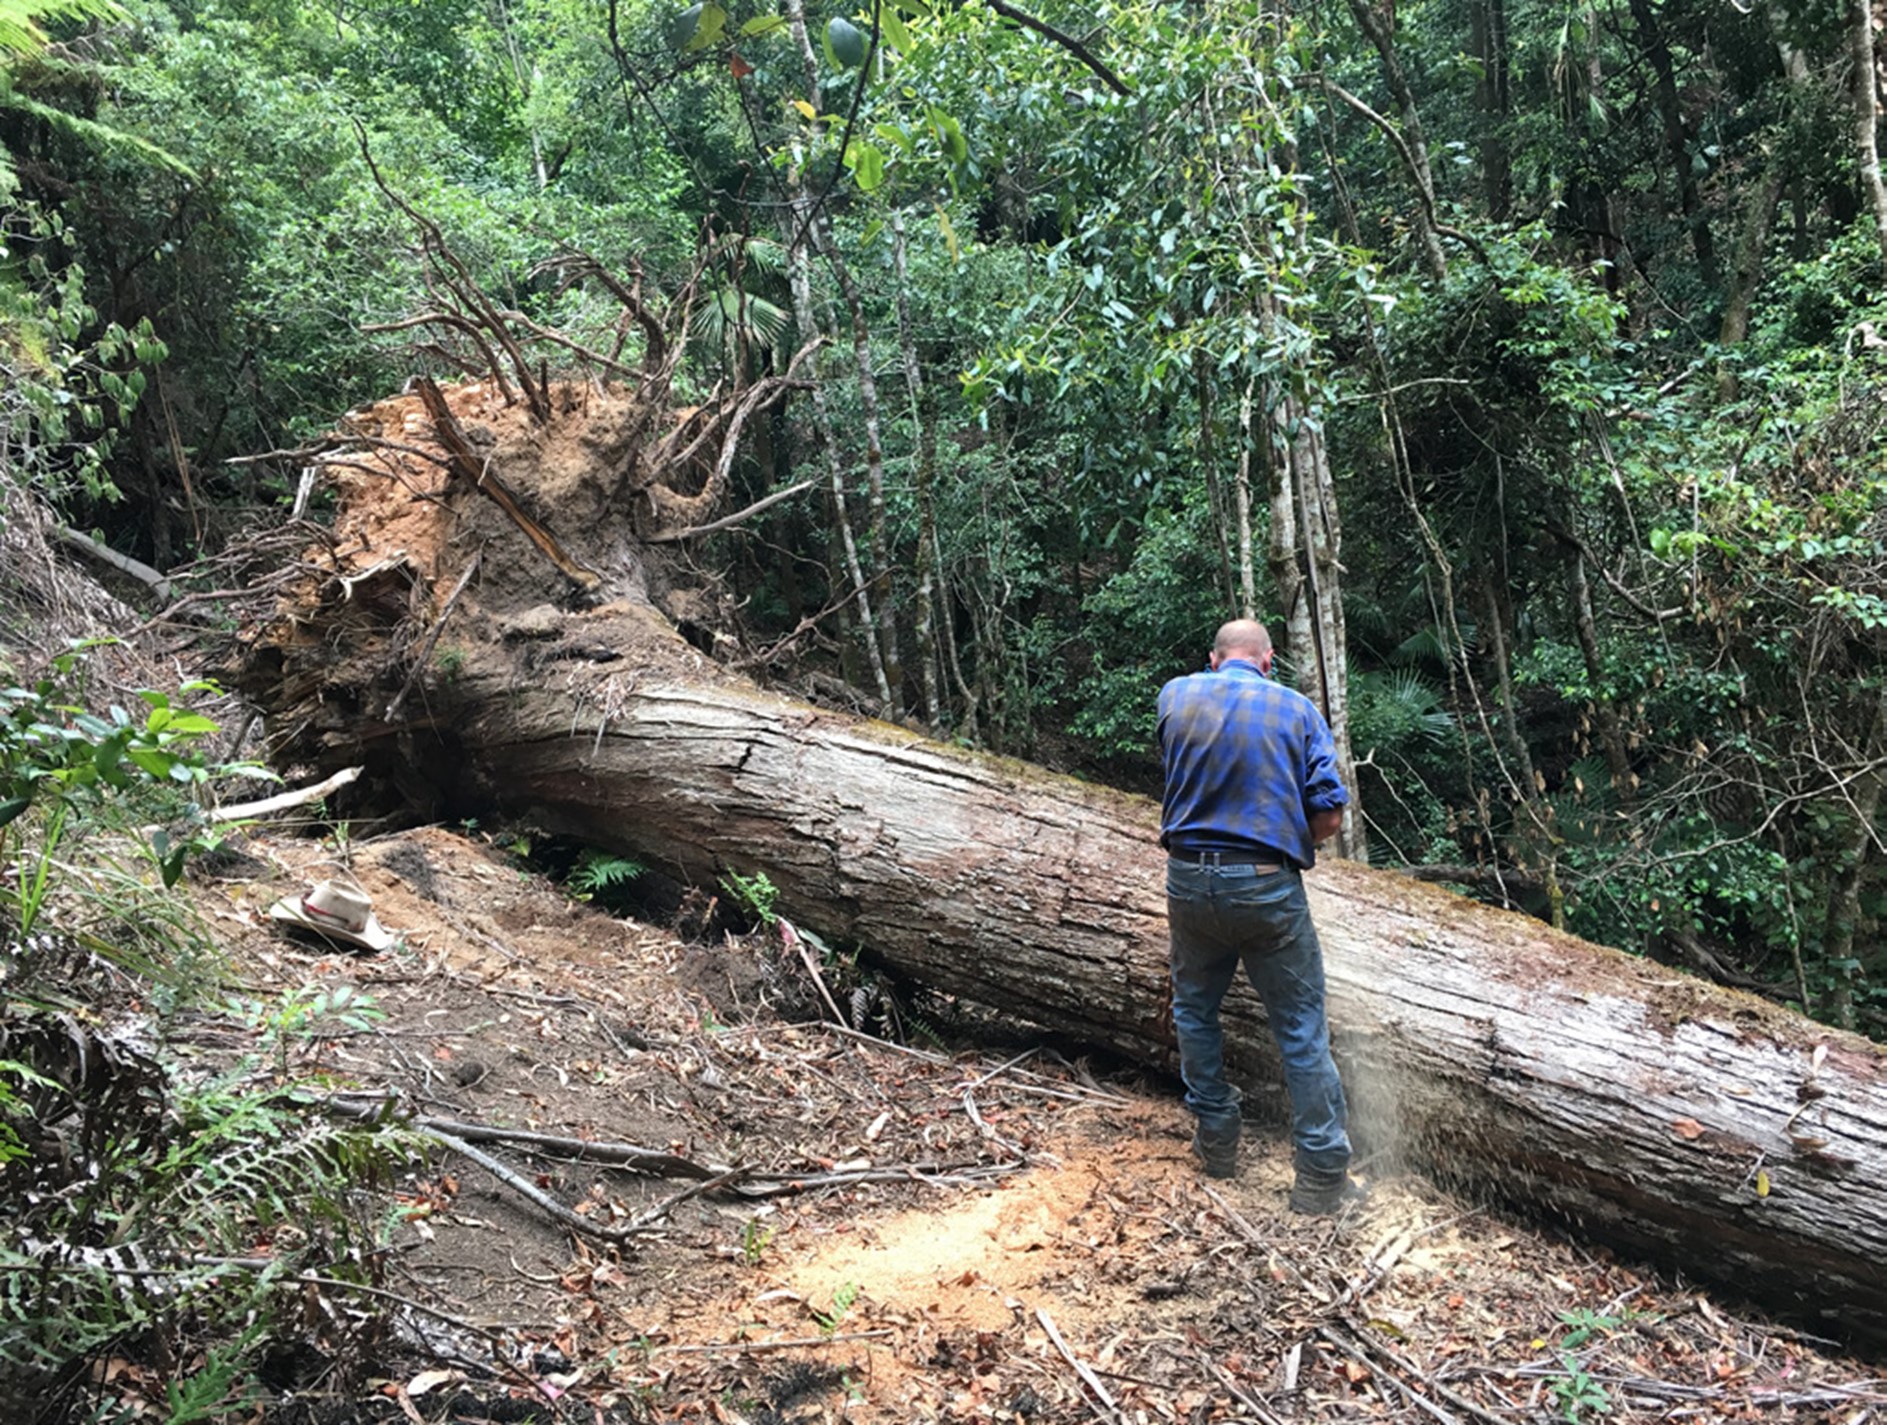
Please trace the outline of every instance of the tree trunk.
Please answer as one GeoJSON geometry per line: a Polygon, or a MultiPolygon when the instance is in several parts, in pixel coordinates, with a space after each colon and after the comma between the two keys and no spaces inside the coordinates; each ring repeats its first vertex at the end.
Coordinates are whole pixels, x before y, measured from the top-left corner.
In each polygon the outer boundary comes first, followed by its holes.
{"type": "Polygon", "coordinates": [[[1360,30],[1377,50],[1384,82],[1394,100],[1402,125],[1402,153],[1422,201],[1414,213],[1424,266],[1437,284],[1446,280],[1447,265],[1435,224],[1438,220],[1438,200],[1419,108],[1394,43],[1392,5],[1383,13],[1369,0],[1349,0],[1349,9],[1360,30]]]}
{"type": "MultiPolygon", "coordinates": [[[[1740,345],[1747,335],[1754,297],[1762,276],[1763,262],[1786,177],[1781,159],[1772,160],[1752,196],[1719,331],[1719,346],[1726,348],[1740,345]]],[[[1735,373],[1728,365],[1718,368],[1719,398],[1727,402],[1736,399],[1738,387],[1735,373]]]]}
{"type": "MultiPolygon", "coordinates": [[[[878,390],[863,296],[833,236],[825,204],[830,194],[822,193],[794,204],[795,219],[806,224],[812,246],[822,255],[837,284],[849,318],[866,448],[867,537],[869,542],[870,578],[878,614],[874,636],[879,640],[874,672],[882,665],[882,678],[888,680],[886,715],[896,716],[904,706],[896,620],[897,601],[888,532],[884,487],[884,461],[878,390]]],[[[803,0],[789,0],[785,7],[790,30],[800,51],[810,99],[816,100],[820,92],[819,71],[807,28],[803,0]]],[[[800,192],[805,195],[807,179],[800,174],[800,192]]]]}
{"type": "Polygon", "coordinates": [[[1507,20],[1504,0],[1475,0],[1471,15],[1471,49],[1480,59],[1481,69],[1476,81],[1476,94],[1483,130],[1480,148],[1487,217],[1496,225],[1507,222],[1511,209],[1512,167],[1508,130],[1511,108],[1508,56],[1507,20]]]}
{"type": "Polygon", "coordinates": [[[1875,49],[1875,27],[1871,0],[1850,0],[1849,33],[1853,75],[1855,155],[1860,172],[1862,189],[1874,218],[1883,260],[1887,263],[1887,182],[1883,181],[1878,141],[1879,87],[1875,49]]]}
{"type": "MultiPolygon", "coordinates": [[[[274,757],[323,771],[364,763],[355,791],[434,817],[505,811],[705,881],[728,870],[769,875],[785,915],[918,979],[1148,1065],[1171,1069],[1162,870],[1155,803],[811,706],[756,687],[697,654],[660,616],[659,547],[636,545],[596,482],[547,483],[559,448],[611,456],[605,444],[536,437],[520,415],[487,405],[477,417],[521,428],[496,440],[493,465],[604,583],[560,609],[547,600],[544,558],[476,483],[385,448],[331,472],[342,493],[334,546],[306,558],[274,621],[244,635],[235,677],[276,729],[274,757]],[[416,659],[439,620],[456,655],[448,671],[416,659]],[[364,473],[370,460],[401,464],[401,481],[364,473]],[[387,721],[392,692],[411,688],[404,718],[387,721]],[[475,550],[479,576],[458,587],[475,550]]],[[[1308,877],[1328,960],[1332,1017],[1363,1152],[1395,1154],[1441,1179],[1570,1222],[1585,1235],[1676,1264],[1840,1330],[1887,1340],[1887,1054],[1862,1039],[1396,875],[1334,860],[1308,877]]],[[[1242,986],[1227,1004],[1230,1053],[1255,1102],[1278,1103],[1276,1064],[1256,1001],[1242,986]]],[[[405,447],[423,440],[411,397],[357,415],[355,430],[392,429],[405,447]]],[[[453,395],[468,422],[473,396],[453,395]]]]}
{"type": "Polygon", "coordinates": [[[1599,640],[1583,549],[1574,547],[1567,554],[1569,592],[1576,633],[1588,678],[1594,689],[1591,708],[1615,793],[1627,807],[1635,800],[1632,772],[1625,735],[1612,698],[1605,690],[1608,681],[1599,640]]]}
{"type": "Polygon", "coordinates": [[[1676,64],[1658,14],[1649,0],[1631,0],[1630,7],[1638,32],[1641,47],[1652,66],[1666,158],[1676,185],[1681,212],[1692,243],[1702,285],[1713,291],[1718,285],[1717,261],[1708,216],[1702,204],[1691,150],[1692,136],[1684,117],[1676,73],[1676,64]]]}
{"type": "Polygon", "coordinates": [[[920,679],[926,725],[934,731],[943,730],[937,648],[933,619],[936,597],[938,559],[934,493],[937,464],[936,420],[933,405],[928,401],[910,308],[906,234],[903,209],[893,206],[890,222],[894,263],[895,301],[901,355],[918,449],[914,477],[914,493],[919,525],[916,558],[915,630],[920,664],[920,679]]]}
{"type": "MultiPolygon", "coordinates": [[[[893,693],[877,637],[877,625],[872,612],[873,598],[858,552],[848,508],[842,456],[836,442],[823,382],[815,382],[812,389],[816,436],[826,463],[835,526],[840,537],[846,572],[857,611],[858,632],[879,696],[888,709],[892,704],[893,693]]],[[[795,178],[799,186],[788,209],[788,272],[796,323],[802,342],[822,334],[811,292],[808,258],[811,200],[804,193],[802,173],[795,178]]]]}

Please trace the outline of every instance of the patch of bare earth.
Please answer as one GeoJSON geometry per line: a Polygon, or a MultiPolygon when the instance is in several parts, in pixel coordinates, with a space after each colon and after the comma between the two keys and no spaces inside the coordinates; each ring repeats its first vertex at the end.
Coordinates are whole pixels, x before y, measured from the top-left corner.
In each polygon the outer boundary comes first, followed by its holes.
{"type": "Polygon", "coordinates": [[[269,834],[248,844],[254,862],[196,883],[256,989],[358,986],[387,1017],[363,1028],[328,1020],[294,1043],[290,1072],[387,1093],[426,1122],[497,1130],[474,1145],[501,1173],[444,1147],[394,1187],[385,1285],[402,1328],[383,1380],[342,1393],[315,1379],[275,1409],[278,1420],[858,1421],[1645,1420],[1887,1419],[1887,1381],[1835,1348],[1407,1179],[1379,1180],[1369,1201],[1330,1221],[1288,1215],[1289,1146],[1279,1138],[1250,1139],[1236,1181],[1203,1180],[1186,1151],[1190,1124],[1168,1087],[1096,1072],[1044,1049],[942,1052],[881,1042],[830,1022],[789,1022],[776,1011],[820,1003],[808,962],[773,935],[701,945],[589,910],[473,838],[431,828],[345,848],[269,834]],[[379,956],[295,940],[265,918],[274,898],[338,870],[347,861],[402,944],[379,956]],[[641,1169],[577,1160],[541,1138],[646,1149],[641,1169]]]}

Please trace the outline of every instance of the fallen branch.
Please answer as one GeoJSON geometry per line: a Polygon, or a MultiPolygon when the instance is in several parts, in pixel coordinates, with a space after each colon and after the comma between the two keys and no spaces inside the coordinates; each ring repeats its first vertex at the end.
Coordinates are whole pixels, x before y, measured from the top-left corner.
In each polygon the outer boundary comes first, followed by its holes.
{"type": "Polygon", "coordinates": [[[590,1141],[523,1130],[421,1116],[414,1119],[415,1126],[450,1134],[469,1142],[502,1142],[564,1154],[574,1161],[593,1162],[632,1167],[657,1176],[686,1177],[704,1180],[714,1177],[716,1172],[679,1156],[626,1143],[590,1141]]]}
{"type": "Polygon", "coordinates": [[[647,1226],[635,1223],[619,1228],[602,1226],[592,1222],[561,1203],[497,1159],[461,1139],[433,1128],[420,1127],[422,1134],[475,1163],[557,1221],[579,1233],[610,1245],[623,1245],[650,1230],[647,1226]]]}
{"type": "Polygon", "coordinates": [[[321,800],[358,779],[364,769],[356,766],[344,769],[315,784],[259,800],[210,809],[205,818],[214,823],[248,820],[321,800]]]}
{"type": "Polygon", "coordinates": [[[736,1167],[694,1184],[672,1195],[637,1215],[626,1230],[634,1231],[652,1228],[655,1223],[667,1217],[674,1207],[695,1197],[725,1186],[736,1184],[748,1175],[748,1169],[736,1167]]]}
{"type": "Polygon", "coordinates": [[[741,510],[706,524],[668,533],[660,533],[648,536],[645,543],[662,543],[673,542],[713,533],[732,527],[813,486],[817,481],[809,479],[773,493],[741,510]]]}
{"type": "Polygon", "coordinates": [[[168,604],[172,595],[172,584],[166,576],[151,566],[117,551],[87,535],[60,525],[48,525],[47,532],[55,539],[148,585],[158,598],[168,604]]]}
{"type": "Polygon", "coordinates": [[[1021,1161],[991,1164],[915,1164],[795,1176],[752,1175],[735,1189],[741,1196],[755,1198],[785,1195],[830,1187],[914,1181],[932,1185],[955,1181],[976,1181],[1023,1170],[1028,1165],[1021,1161]]]}
{"type": "MultiPolygon", "coordinates": [[[[759,1173],[749,1168],[708,1167],[679,1156],[626,1143],[600,1142],[416,1114],[409,1122],[413,1128],[484,1165],[494,1161],[470,1148],[473,1143],[502,1143],[556,1155],[571,1161],[617,1166],[652,1175],[696,1179],[698,1185],[667,1203],[672,1206],[688,1197],[729,1185],[746,1198],[767,1198],[833,1187],[916,1181],[931,1184],[956,1180],[975,1181],[1023,1170],[1025,1162],[920,1163],[808,1174],[759,1173]]],[[[389,1092],[357,1092],[332,1096],[323,1102],[329,1110],[349,1117],[369,1117],[383,1112],[395,1096],[389,1092]]],[[[569,1212],[558,1204],[549,1204],[554,1216],[569,1212]]],[[[542,1195],[532,1186],[533,1201],[542,1195]]],[[[584,1223],[585,1230],[595,1231],[593,1224],[584,1223]]]]}

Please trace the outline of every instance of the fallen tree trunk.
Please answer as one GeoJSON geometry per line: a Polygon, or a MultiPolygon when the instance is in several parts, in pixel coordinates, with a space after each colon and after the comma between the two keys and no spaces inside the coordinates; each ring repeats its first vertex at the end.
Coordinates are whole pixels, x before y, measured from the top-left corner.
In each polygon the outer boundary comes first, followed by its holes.
{"type": "MultiPolygon", "coordinates": [[[[246,647],[240,683],[269,712],[280,758],[319,770],[363,763],[364,780],[444,815],[502,807],[593,843],[660,860],[694,878],[765,871],[794,920],[865,949],[905,974],[1154,1066],[1171,1068],[1162,872],[1152,803],[758,690],[693,651],[650,604],[666,596],[628,531],[577,508],[560,532],[615,598],[570,612],[541,601],[550,569],[470,485],[410,468],[401,483],[346,472],[334,563],[246,647]],[[397,723],[379,716],[418,673],[418,691],[397,723]],[[451,661],[415,670],[401,651],[437,647],[451,661]],[[467,589],[460,575],[475,550],[484,563],[467,589]]],[[[1841,1333],[1887,1340],[1887,1061],[1879,1048],[1774,1007],[1390,873],[1327,862],[1309,880],[1326,947],[1336,1039],[1365,1151],[1392,1151],[1438,1178],[1567,1220],[1584,1234],[1721,1282],[1841,1333]]],[[[1276,1079],[1257,1003],[1241,986],[1227,1011],[1236,1068],[1253,1085],[1276,1079]]]]}

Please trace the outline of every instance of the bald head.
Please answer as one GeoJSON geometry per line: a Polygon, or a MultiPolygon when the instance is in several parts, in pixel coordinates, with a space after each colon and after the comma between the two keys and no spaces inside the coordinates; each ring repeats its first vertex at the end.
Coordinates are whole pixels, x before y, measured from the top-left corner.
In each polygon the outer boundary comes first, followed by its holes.
{"type": "Polygon", "coordinates": [[[1252,619],[1238,619],[1222,624],[1216,635],[1213,648],[1214,664],[1233,658],[1244,658],[1266,666],[1273,647],[1269,634],[1262,624],[1252,619]]]}

